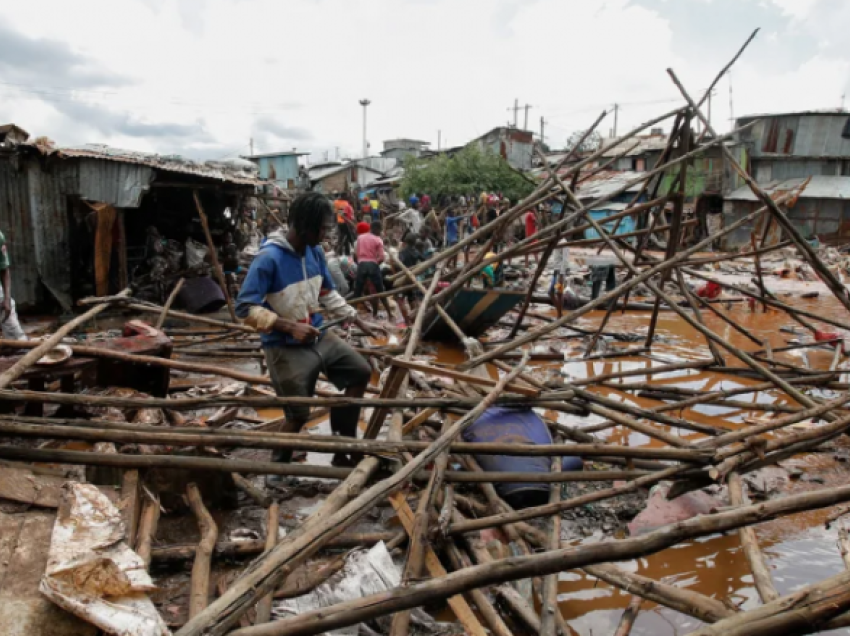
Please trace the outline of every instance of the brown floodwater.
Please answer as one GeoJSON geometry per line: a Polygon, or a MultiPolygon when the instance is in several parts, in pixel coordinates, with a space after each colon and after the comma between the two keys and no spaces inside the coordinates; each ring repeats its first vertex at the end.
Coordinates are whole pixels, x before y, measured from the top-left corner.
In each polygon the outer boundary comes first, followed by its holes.
{"type": "MultiPolygon", "coordinates": [[[[688,542],[641,559],[619,564],[624,569],[729,602],[746,610],[760,603],[736,533],[688,542]]],[[[803,513],[757,526],[755,531],[779,592],[784,594],[842,571],[844,567],[837,544],[836,530],[823,527],[828,510],[803,513]]],[[[577,379],[629,369],[657,366],[685,360],[711,357],[704,337],[671,311],[661,312],[650,361],[646,356],[589,361],[575,359],[564,364],[562,370],[569,378],[577,379]]],[[[563,614],[577,634],[586,636],[612,633],[630,600],[630,595],[574,570],[560,574],[559,600],[563,614]]],[[[798,326],[796,335],[780,331],[780,327],[797,324],[785,313],[753,311],[741,302],[724,313],[774,348],[786,346],[793,337],[805,341],[812,339],[808,331],[798,326]]],[[[632,376],[621,381],[625,383],[650,381],[654,386],[676,386],[704,391],[748,386],[762,382],[709,372],[676,371],[654,376],[632,376]]],[[[697,620],[646,601],[632,630],[633,635],[683,635],[701,624],[697,620]]],[[[733,429],[741,426],[747,419],[766,415],[761,411],[747,411],[728,407],[701,405],[672,413],[694,421],[733,429]]],[[[847,483],[848,470],[830,456],[816,453],[798,457],[786,464],[823,479],[827,486],[847,483]]],[[[804,355],[798,352],[776,353],[776,359],[799,367],[828,368],[833,358],[832,350],[808,349],[804,355]]],[[[605,331],[646,334],[649,322],[648,311],[614,315],[605,331]]],[[[848,313],[836,300],[828,299],[784,301],[806,310],[843,321],[848,313]]],[[[755,352],[759,347],[715,316],[703,314],[708,327],[741,349],[755,352]]],[[[641,434],[615,426],[596,435],[616,443],[643,446],[660,444],[641,434]]],[[[736,395],[734,400],[797,406],[795,401],[777,390],[736,395]]],[[[620,391],[597,388],[602,394],[647,408],[662,404],[620,391]]],[[[790,493],[826,486],[803,481],[789,481],[785,490],[790,493]]],[[[581,319],[579,327],[597,327],[603,312],[595,312],[581,319]]],[[[703,436],[676,429],[683,438],[694,441],[703,436]]],[[[574,542],[576,546],[608,537],[590,537],[574,542]]],[[[729,366],[743,366],[730,355],[725,355],[729,366]]],[[[824,331],[836,331],[833,327],[812,320],[824,331]]],[[[630,348],[636,345],[621,343],[613,347],[630,348]]],[[[576,347],[580,356],[583,344],[576,347]]]]}

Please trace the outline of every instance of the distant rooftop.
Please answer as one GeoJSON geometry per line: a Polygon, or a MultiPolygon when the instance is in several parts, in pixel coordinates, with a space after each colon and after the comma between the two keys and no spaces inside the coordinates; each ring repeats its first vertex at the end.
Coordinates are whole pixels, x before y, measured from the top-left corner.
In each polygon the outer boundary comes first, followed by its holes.
{"type": "Polygon", "coordinates": [[[736,120],[746,120],[763,118],[767,118],[787,116],[814,115],[850,116],[850,110],[837,109],[820,109],[796,111],[779,112],[769,113],[751,114],[737,117],[736,120]]]}
{"type": "MultiPolygon", "coordinates": [[[[850,176],[830,176],[818,175],[812,176],[804,191],[800,194],[800,198],[850,199],[850,176]]],[[[774,181],[758,184],[769,194],[778,194],[793,191],[801,186],[810,178],[794,178],[781,181],[774,181]]],[[[757,201],[756,197],[748,186],[742,186],[724,198],[728,200],[757,201]]]]}
{"type": "Polygon", "coordinates": [[[263,158],[267,158],[285,156],[303,156],[310,155],[310,152],[306,152],[294,150],[289,151],[283,151],[260,154],[250,155],[246,155],[242,157],[249,160],[254,160],[263,158]]]}

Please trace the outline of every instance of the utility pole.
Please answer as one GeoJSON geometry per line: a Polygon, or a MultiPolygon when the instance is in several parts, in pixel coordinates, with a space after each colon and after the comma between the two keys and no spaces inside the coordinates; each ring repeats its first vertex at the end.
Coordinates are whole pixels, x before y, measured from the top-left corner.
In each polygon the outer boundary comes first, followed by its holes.
{"type": "Polygon", "coordinates": [[[542,147],[545,143],[545,120],[543,116],[541,116],[540,121],[540,139],[541,145],[542,147]]]}
{"type": "Polygon", "coordinates": [[[528,121],[529,111],[531,107],[531,105],[527,104],[524,106],[525,114],[524,122],[524,126],[523,130],[528,130],[528,121]]]}
{"type": "Polygon", "coordinates": [[[730,129],[734,128],[735,121],[734,117],[733,96],[733,91],[731,71],[727,71],[727,75],[729,82],[729,98],[730,120],[730,129]]]}
{"type": "Polygon", "coordinates": [[[441,130],[438,130],[438,139],[437,150],[439,151],[441,148],[441,130]]]}
{"type": "Polygon", "coordinates": [[[367,99],[363,99],[358,102],[363,106],[363,153],[362,155],[365,160],[368,154],[367,131],[367,108],[371,103],[371,101],[367,99]]]}
{"type": "Polygon", "coordinates": [[[619,104],[615,103],[613,106],[614,113],[613,126],[613,137],[616,138],[618,129],[618,118],[619,104]]]}
{"type": "Polygon", "coordinates": [[[253,156],[254,154],[254,142],[253,137],[251,137],[249,142],[250,150],[250,155],[253,156]]]}

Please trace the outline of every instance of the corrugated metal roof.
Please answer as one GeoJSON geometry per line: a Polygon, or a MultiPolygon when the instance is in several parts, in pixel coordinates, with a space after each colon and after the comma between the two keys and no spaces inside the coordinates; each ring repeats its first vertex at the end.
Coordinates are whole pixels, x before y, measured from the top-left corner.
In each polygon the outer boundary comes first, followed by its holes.
{"type": "Polygon", "coordinates": [[[265,182],[246,171],[229,170],[222,167],[199,163],[175,155],[167,156],[150,153],[114,148],[101,144],[89,144],[79,147],[63,147],[48,151],[47,154],[56,154],[61,157],[98,159],[145,166],[159,170],[192,175],[242,185],[263,185],[265,182]]]}
{"type": "MultiPolygon", "coordinates": [[[[843,136],[850,113],[834,112],[808,112],[761,116],[755,126],[741,133],[741,139],[752,144],[752,156],[756,158],[764,156],[831,157],[843,157],[850,158],[850,139],[843,136]]],[[[736,125],[740,126],[757,118],[753,116],[738,118],[736,125]]]]}
{"type": "Polygon", "coordinates": [[[631,206],[627,203],[615,202],[607,202],[600,205],[589,210],[590,212],[609,211],[622,211],[627,209],[631,206]]]}
{"type": "MultiPolygon", "coordinates": [[[[800,198],[846,199],[850,198],[850,176],[813,176],[804,191],[800,194],[800,198]]],[[[799,188],[808,178],[795,178],[782,181],[774,181],[758,185],[769,194],[774,194],[791,191],[799,188]]],[[[758,201],[756,197],[746,185],[725,196],[725,200],[758,201]]]]}
{"type": "MultiPolygon", "coordinates": [[[[644,172],[624,171],[625,172],[603,171],[578,184],[577,193],[578,199],[597,199],[613,193],[620,189],[627,183],[644,175],[644,172]]],[[[642,185],[638,184],[629,187],[626,191],[631,192],[639,191],[642,185]]]]}
{"type": "Polygon", "coordinates": [[[663,151],[667,145],[669,139],[665,136],[654,135],[646,137],[636,137],[625,140],[621,142],[619,138],[603,140],[603,148],[606,148],[602,156],[608,158],[617,156],[627,150],[629,151],[622,155],[627,157],[640,155],[649,152],[663,151]]]}
{"type": "Polygon", "coordinates": [[[81,159],[79,163],[79,194],[84,199],[106,203],[121,208],[138,208],[143,195],[147,190],[153,178],[153,169],[148,166],[91,159],[81,159]]]}

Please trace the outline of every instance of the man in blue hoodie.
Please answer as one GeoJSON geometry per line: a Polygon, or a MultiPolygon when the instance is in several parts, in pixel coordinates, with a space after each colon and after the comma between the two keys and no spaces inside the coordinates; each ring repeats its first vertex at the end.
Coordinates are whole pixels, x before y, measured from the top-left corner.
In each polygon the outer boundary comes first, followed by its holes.
{"type": "MultiPolygon", "coordinates": [[[[337,292],[327,265],[321,243],[326,233],[333,230],[335,220],[330,201],[320,193],[306,193],[295,199],[289,212],[289,228],[285,237],[280,230],[271,234],[252,263],[237,299],[236,315],[259,331],[272,383],[280,397],[310,397],[314,395],[316,382],[321,372],[348,397],[362,398],[371,376],[371,368],[367,361],[333,333],[320,331],[324,319],[318,311],[322,307],[330,319],[349,318],[357,323],[357,312],[337,292]]],[[[359,405],[331,408],[330,423],[335,434],[356,437],[360,411],[359,405]]],[[[309,419],[310,411],[308,406],[288,406],[283,409],[287,418],[281,432],[298,433],[309,419]]],[[[337,466],[354,464],[360,458],[336,453],[333,462],[337,466]]],[[[273,461],[291,462],[292,451],[275,451],[273,461]]]]}

